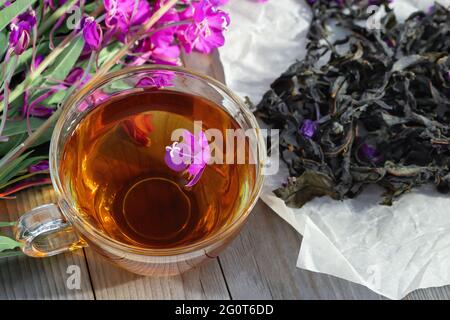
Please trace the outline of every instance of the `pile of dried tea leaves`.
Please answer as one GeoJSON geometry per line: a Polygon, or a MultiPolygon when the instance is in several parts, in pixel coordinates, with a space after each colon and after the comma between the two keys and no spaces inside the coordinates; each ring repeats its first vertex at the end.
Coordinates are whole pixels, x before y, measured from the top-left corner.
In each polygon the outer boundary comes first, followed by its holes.
{"type": "Polygon", "coordinates": [[[359,194],[365,185],[378,184],[386,190],[381,203],[388,205],[397,197],[417,186],[433,182],[441,192],[450,192],[450,10],[436,3],[428,12],[415,12],[403,23],[398,23],[394,13],[388,6],[388,1],[378,1],[385,14],[376,29],[368,23],[373,16],[367,12],[367,6],[375,1],[342,1],[310,0],[314,18],[308,34],[309,42],[305,59],[294,64],[274,82],[257,107],[256,114],[272,127],[280,129],[280,152],[290,171],[290,176],[286,184],[274,191],[291,207],[299,207],[316,196],[328,195],[335,199],[352,198],[359,194]],[[337,38],[337,30],[343,35],[337,38]]]}

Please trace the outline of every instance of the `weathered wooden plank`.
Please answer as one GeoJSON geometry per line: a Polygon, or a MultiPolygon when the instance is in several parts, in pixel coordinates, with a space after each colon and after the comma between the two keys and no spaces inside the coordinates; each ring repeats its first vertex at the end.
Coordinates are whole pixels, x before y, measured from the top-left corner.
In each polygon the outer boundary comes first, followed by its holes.
{"type": "Polygon", "coordinates": [[[211,76],[215,79],[225,83],[225,76],[220,58],[219,51],[215,50],[209,55],[207,55],[193,52],[189,54],[182,53],[182,57],[183,65],[188,69],[194,71],[211,76]]]}
{"type": "Polygon", "coordinates": [[[238,237],[226,251],[219,257],[230,292],[232,299],[381,299],[380,296],[362,286],[330,276],[307,271],[296,268],[296,262],[300,246],[301,238],[296,231],[275,214],[260,200],[255,207],[246,225],[238,237]]]}
{"type": "Polygon", "coordinates": [[[86,253],[96,299],[203,299],[229,299],[229,295],[227,291],[226,285],[217,260],[212,261],[205,265],[188,272],[180,276],[164,277],[146,277],[133,274],[117,267],[99,256],[90,249],[86,249],[86,253]]]}
{"type": "MultiPolygon", "coordinates": [[[[94,299],[83,250],[80,250],[73,253],[69,253],[49,258],[36,259],[23,256],[3,259],[0,260],[0,299],[94,299]],[[67,273],[68,267],[73,265],[79,267],[80,275],[80,289],[69,289],[66,284],[71,273],[67,273]]],[[[35,189],[19,193],[16,200],[4,200],[0,201],[0,221],[14,221],[23,213],[38,205],[55,201],[54,194],[49,187],[40,189],[35,189]]]]}
{"type": "Polygon", "coordinates": [[[405,296],[405,300],[450,300],[450,286],[443,286],[445,287],[434,288],[430,288],[417,290],[413,292],[406,297],[405,296]]]}

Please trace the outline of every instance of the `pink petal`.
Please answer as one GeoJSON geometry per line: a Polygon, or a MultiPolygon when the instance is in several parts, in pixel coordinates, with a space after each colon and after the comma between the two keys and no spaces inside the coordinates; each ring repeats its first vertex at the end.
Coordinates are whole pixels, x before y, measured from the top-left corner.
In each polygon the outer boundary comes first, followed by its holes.
{"type": "Polygon", "coordinates": [[[195,185],[200,179],[202,175],[205,168],[204,166],[203,169],[198,172],[193,178],[193,179],[188,182],[188,184],[186,184],[186,187],[191,187],[195,185]]]}
{"type": "Polygon", "coordinates": [[[182,159],[179,157],[171,157],[170,152],[170,150],[166,150],[166,153],[164,157],[164,160],[168,167],[173,170],[177,172],[180,172],[186,169],[187,168],[187,164],[186,164],[181,161],[182,159]]]}

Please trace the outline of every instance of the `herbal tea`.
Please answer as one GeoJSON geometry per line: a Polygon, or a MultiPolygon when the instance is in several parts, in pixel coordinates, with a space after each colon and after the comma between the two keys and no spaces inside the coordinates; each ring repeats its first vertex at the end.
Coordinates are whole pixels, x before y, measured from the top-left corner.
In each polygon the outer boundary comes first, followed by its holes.
{"type": "MultiPolygon", "coordinates": [[[[209,146],[205,136],[199,137],[189,134],[194,132],[194,121],[202,121],[202,131],[212,128],[219,130],[225,138],[226,129],[239,129],[239,125],[230,115],[210,101],[196,96],[172,91],[146,89],[142,91],[113,98],[99,105],[80,122],[66,143],[61,161],[60,172],[62,183],[68,188],[75,199],[78,211],[109,236],[123,243],[146,248],[172,248],[191,244],[209,237],[234,221],[236,214],[251,194],[255,182],[256,166],[248,161],[244,164],[210,164],[186,166],[182,163],[173,163],[167,158],[182,148],[170,139],[173,131],[182,128],[189,138],[198,139],[203,149],[209,151],[209,146]]],[[[251,157],[249,143],[245,143],[245,154],[247,159],[251,157]]],[[[225,159],[226,144],[224,139],[223,159],[225,159]]]]}

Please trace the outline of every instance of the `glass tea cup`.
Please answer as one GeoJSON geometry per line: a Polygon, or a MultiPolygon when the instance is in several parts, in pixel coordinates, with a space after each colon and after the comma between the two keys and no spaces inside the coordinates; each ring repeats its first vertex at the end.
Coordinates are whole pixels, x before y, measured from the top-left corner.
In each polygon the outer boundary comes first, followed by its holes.
{"type": "Polygon", "coordinates": [[[140,67],[126,68],[106,75],[90,82],[65,102],[62,113],[57,122],[52,136],[50,148],[50,172],[52,183],[57,195],[57,203],[46,204],[35,208],[26,213],[20,218],[15,231],[16,239],[23,244],[22,249],[26,255],[34,257],[46,257],[88,246],[120,267],[137,274],[158,276],[179,274],[215,257],[237,234],[247,219],[259,196],[264,180],[263,171],[266,154],[265,145],[256,119],[243,102],[225,86],[212,78],[182,68],[154,65],[140,67]],[[111,237],[103,231],[96,221],[81,213],[76,204],[76,196],[68,184],[63,181],[60,170],[64,147],[78,125],[101,102],[106,102],[109,98],[127,94],[139,90],[138,82],[144,79],[154,79],[153,86],[159,90],[167,90],[164,81],[165,76],[170,76],[169,90],[201,97],[210,101],[221,108],[231,116],[243,130],[252,129],[255,139],[250,140],[250,151],[255,163],[254,184],[240,200],[239,210],[234,214],[230,223],[207,237],[196,242],[171,248],[144,248],[119,241],[111,237]]]}

